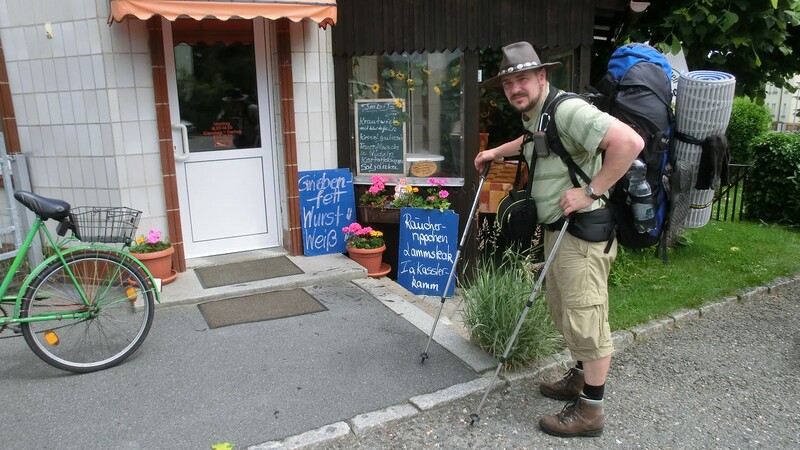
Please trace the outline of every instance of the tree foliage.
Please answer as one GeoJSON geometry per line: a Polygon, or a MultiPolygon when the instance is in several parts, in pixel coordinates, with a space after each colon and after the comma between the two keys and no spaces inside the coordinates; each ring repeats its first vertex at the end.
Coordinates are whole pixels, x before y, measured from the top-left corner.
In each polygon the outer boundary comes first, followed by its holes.
{"type": "Polygon", "coordinates": [[[648,42],[665,52],[683,50],[690,70],[718,70],[733,74],[737,78],[736,93],[763,100],[766,94],[764,88],[767,81],[779,87],[787,87],[794,93],[794,89],[784,81],[800,71],[800,58],[797,54],[800,49],[800,0],[676,0],[665,2],[653,2],[638,20],[621,33],[617,43],[628,41],[648,42]]]}

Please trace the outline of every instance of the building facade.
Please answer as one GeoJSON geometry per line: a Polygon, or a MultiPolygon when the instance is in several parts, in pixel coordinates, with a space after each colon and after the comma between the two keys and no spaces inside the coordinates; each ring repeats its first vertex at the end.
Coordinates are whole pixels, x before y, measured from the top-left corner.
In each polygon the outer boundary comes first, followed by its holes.
{"type": "Polygon", "coordinates": [[[390,3],[355,0],[286,1],[8,0],[0,3],[0,111],[7,149],[26,154],[33,190],[42,195],[65,199],[74,205],[124,205],[143,211],[140,230],[161,229],[177,247],[172,266],[182,272],[189,258],[280,246],[295,255],[303,252],[297,181],[298,171],[349,167],[362,187],[368,184],[369,174],[385,170],[362,165],[353,126],[357,101],[402,97],[408,110],[408,134],[401,167],[388,172],[407,175],[408,164],[420,159],[440,162],[440,173],[455,191],[453,206],[464,216],[475,193],[475,172],[471,162],[478,150],[481,53],[524,38],[534,43],[545,59],[561,59],[567,68],[558,84],[576,91],[588,84],[590,50],[595,39],[609,39],[632,11],[623,0],[396,0],[390,3]],[[378,80],[382,82],[380,95],[371,89],[378,80]],[[390,73],[407,76],[399,85],[390,73]]]}
{"type": "Polygon", "coordinates": [[[796,131],[800,130],[800,95],[800,75],[795,75],[789,82],[795,89],[794,94],[785,88],[781,89],[770,83],[767,84],[766,89],[767,94],[765,100],[765,104],[769,109],[772,115],[773,121],[773,129],[780,131],[796,131]]]}

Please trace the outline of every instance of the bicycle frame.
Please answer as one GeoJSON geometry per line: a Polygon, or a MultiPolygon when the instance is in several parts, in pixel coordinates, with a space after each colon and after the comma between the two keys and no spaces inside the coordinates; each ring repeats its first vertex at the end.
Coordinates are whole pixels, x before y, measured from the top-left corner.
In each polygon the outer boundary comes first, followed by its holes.
{"type": "MultiPolygon", "coordinates": [[[[55,314],[38,314],[30,317],[20,318],[21,303],[24,295],[32,281],[55,260],[59,260],[64,267],[72,283],[77,290],[84,305],[88,307],[90,303],[86,294],[77,280],[76,275],[71,269],[65,260],[65,256],[71,253],[89,250],[96,251],[107,251],[111,253],[124,254],[127,259],[135,262],[146,275],[152,286],[157,286],[150,271],[137,259],[113,247],[95,244],[89,244],[61,249],[53,235],[44,224],[43,220],[37,216],[3,280],[0,290],[0,302],[7,304],[14,303],[14,310],[12,314],[4,317],[0,316],[0,325],[12,323],[35,322],[65,319],[88,319],[92,313],[91,308],[84,312],[55,314]],[[15,297],[6,297],[6,293],[13,279],[26,257],[33,241],[40,229],[54,250],[54,254],[49,257],[35,268],[25,278],[19,291],[15,297]]],[[[154,288],[156,301],[160,303],[160,291],[154,288]]]]}

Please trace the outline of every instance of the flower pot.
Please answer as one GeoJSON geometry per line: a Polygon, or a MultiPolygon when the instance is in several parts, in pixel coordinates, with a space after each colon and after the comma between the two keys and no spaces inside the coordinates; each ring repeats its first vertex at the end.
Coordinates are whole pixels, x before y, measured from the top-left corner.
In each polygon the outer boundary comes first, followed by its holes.
{"type": "Polygon", "coordinates": [[[172,256],[175,250],[173,246],[161,251],[149,253],[131,253],[131,255],[141,261],[154,277],[162,279],[162,285],[170,282],[174,280],[177,274],[172,271],[172,256]]]}
{"type": "Polygon", "coordinates": [[[380,273],[383,254],[386,249],[385,244],[380,247],[373,249],[361,249],[348,247],[347,249],[349,257],[356,262],[366,268],[369,275],[380,273]]]}

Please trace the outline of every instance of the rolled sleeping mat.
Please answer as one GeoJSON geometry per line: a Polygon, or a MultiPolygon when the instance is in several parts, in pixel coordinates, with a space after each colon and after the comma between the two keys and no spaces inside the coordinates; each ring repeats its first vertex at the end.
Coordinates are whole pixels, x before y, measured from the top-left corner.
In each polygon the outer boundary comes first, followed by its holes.
{"type": "Polygon", "coordinates": [[[735,76],[725,72],[701,70],[682,73],[678,79],[675,110],[676,120],[675,128],[678,133],[689,137],[690,143],[680,139],[674,140],[676,160],[689,162],[692,176],[689,208],[684,224],[685,228],[698,228],[707,224],[711,216],[711,207],[715,193],[713,189],[699,190],[694,188],[697,179],[702,147],[696,142],[701,142],[710,135],[718,134],[725,135],[731,114],[735,85],[735,76]]]}

